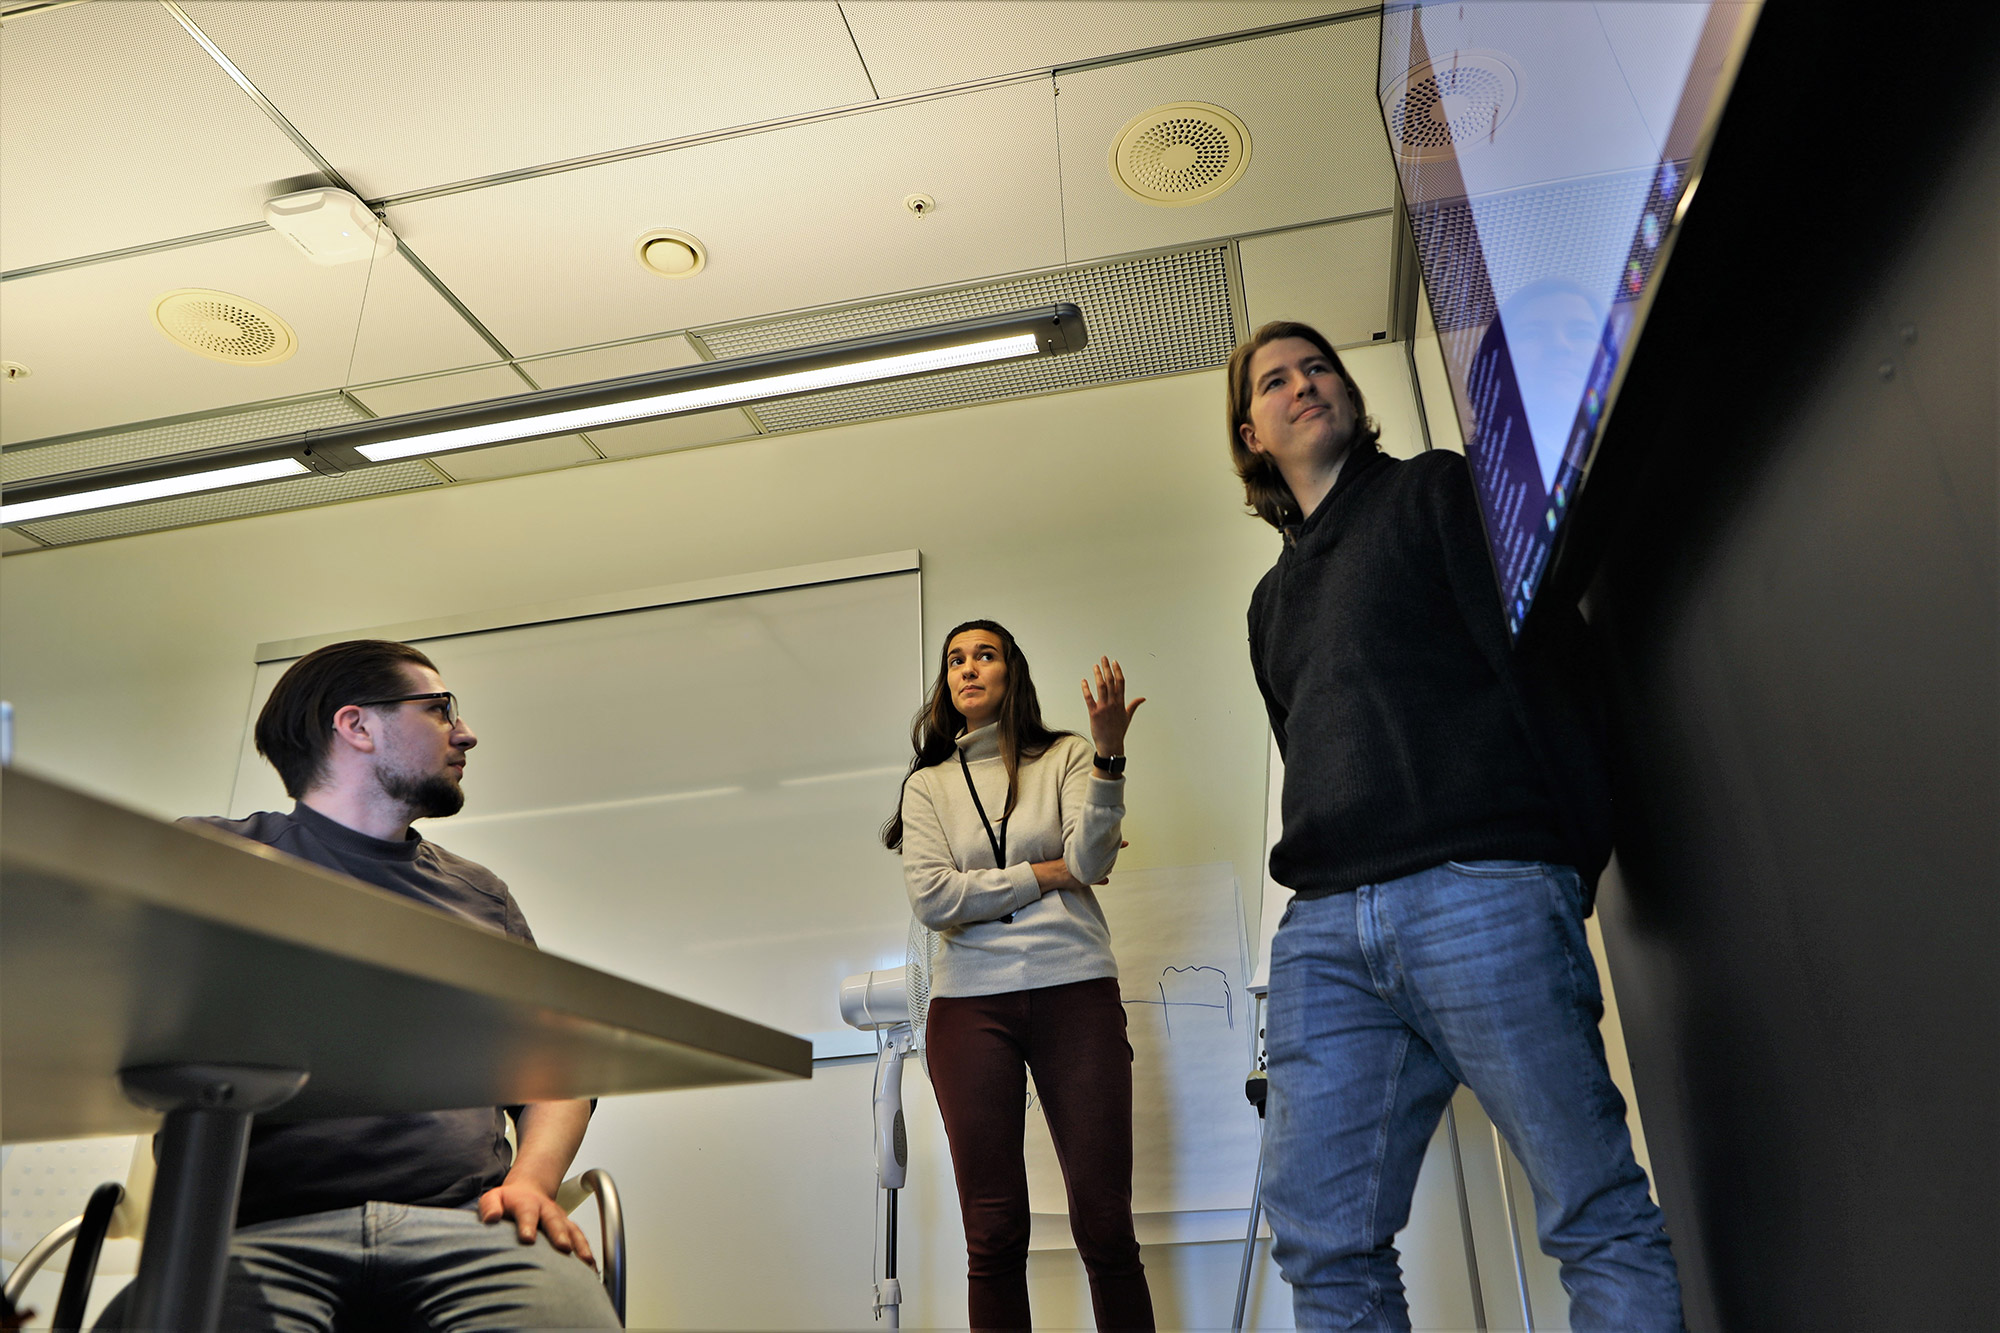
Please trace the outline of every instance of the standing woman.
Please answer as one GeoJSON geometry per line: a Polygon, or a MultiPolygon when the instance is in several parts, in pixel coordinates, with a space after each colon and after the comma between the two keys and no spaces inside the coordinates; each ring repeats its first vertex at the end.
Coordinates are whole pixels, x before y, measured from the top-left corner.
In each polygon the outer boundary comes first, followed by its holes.
{"type": "Polygon", "coordinates": [[[1141,698],[1126,706],[1123,671],[1107,657],[1082,685],[1094,743],[1044,726],[1028,665],[1009,631],[981,619],[956,627],[947,638],[939,675],[912,728],[913,760],[898,814],[884,827],[884,844],[900,853],[916,918],[940,935],[926,1035],[929,1070],[950,1143],[967,1242],[970,1322],[975,1330],[1030,1328],[1026,1271],[1031,1217],[1023,1149],[1027,1074],[1030,1070],[1064,1172],[1072,1231],[1086,1267],[1098,1329],[1153,1329],[1153,1310],[1131,1218],[1132,1118],[1131,1053],[1106,921],[1090,885],[1106,881],[1122,842],[1124,737],[1141,698]]]}

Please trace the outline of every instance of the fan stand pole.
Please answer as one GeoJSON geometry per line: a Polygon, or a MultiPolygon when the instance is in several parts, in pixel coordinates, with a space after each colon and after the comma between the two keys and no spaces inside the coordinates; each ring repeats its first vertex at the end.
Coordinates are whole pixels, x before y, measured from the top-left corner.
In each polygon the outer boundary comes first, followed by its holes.
{"type": "Polygon", "coordinates": [[[897,1214],[898,1190],[890,1187],[887,1191],[884,1279],[878,1291],[877,1313],[891,1329],[899,1328],[900,1284],[897,1274],[897,1251],[898,1229],[897,1214]]]}

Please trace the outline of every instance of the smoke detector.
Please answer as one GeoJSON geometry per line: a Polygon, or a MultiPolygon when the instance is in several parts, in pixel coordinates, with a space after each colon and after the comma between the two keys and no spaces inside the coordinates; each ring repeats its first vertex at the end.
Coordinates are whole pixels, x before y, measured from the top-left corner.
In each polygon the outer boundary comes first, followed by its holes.
{"type": "Polygon", "coordinates": [[[297,335],[283,319],[257,303],[224,292],[202,289],[180,289],[160,295],[151,308],[152,321],[165,336],[185,348],[210,359],[241,365],[275,364],[289,359],[297,349],[297,335]]]}
{"type": "Polygon", "coordinates": [[[270,200],[265,207],[265,221],[313,263],[330,266],[382,257],[396,250],[396,237],[360,198],[347,191],[325,188],[295,193],[270,200]]]}
{"type": "Polygon", "coordinates": [[[1175,102],[1148,110],[1130,120],[1114,139],[1108,159],[1112,177],[1126,193],[1148,204],[1171,207],[1191,205],[1216,197],[1234,185],[1246,169],[1251,153],[1251,139],[1242,121],[1222,107],[1200,102],[1175,102]]]}
{"type": "Polygon", "coordinates": [[[1392,145],[1400,157],[1414,162],[1441,160],[1490,138],[1507,119],[1518,101],[1519,78],[1508,58],[1492,51],[1457,51],[1445,60],[1424,63],[1403,74],[1384,95],[1383,105],[1392,145]]]}
{"type": "Polygon", "coordinates": [[[674,229],[658,229],[642,235],[635,244],[635,254],[642,267],[659,276],[674,278],[689,278],[700,272],[706,264],[706,248],[697,238],[687,232],[674,229]]]}

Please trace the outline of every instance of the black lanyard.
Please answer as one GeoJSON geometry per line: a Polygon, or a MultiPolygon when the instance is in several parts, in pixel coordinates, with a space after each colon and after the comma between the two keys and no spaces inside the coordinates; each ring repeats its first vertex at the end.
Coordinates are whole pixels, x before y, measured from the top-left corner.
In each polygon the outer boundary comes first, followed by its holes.
{"type": "MultiPolygon", "coordinates": [[[[970,774],[969,766],[962,747],[957,753],[968,788],[995,858],[996,867],[1004,870],[1006,866],[1005,851],[1007,825],[1011,815],[1003,815],[997,838],[986,813],[970,774]]],[[[1011,925],[1016,914],[1010,912],[998,920],[1011,925]]]]}
{"type": "Polygon", "coordinates": [[[969,767],[962,747],[957,753],[968,788],[995,858],[996,868],[1006,869],[1005,851],[1007,827],[1010,815],[1003,816],[997,838],[984,808],[970,774],[969,767]]]}

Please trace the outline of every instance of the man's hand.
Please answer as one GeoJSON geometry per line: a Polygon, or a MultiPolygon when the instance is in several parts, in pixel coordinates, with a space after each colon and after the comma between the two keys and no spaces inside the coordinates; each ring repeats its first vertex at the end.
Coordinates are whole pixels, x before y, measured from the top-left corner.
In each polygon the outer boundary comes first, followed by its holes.
{"type": "Polygon", "coordinates": [[[505,1218],[513,1220],[522,1244],[533,1244],[537,1230],[546,1232],[556,1249],[574,1255],[595,1270],[596,1264],[584,1232],[554,1200],[537,1186],[516,1182],[511,1179],[480,1196],[478,1207],[481,1221],[492,1225],[505,1218]]]}
{"type": "Polygon", "coordinates": [[[513,1165],[502,1184],[479,1197],[479,1217],[489,1225],[509,1218],[516,1226],[522,1244],[532,1244],[538,1230],[546,1233],[555,1247],[597,1268],[586,1238],[554,1198],[582,1140],[592,1109],[588,1101],[533,1102],[522,1108],[516,1118],[518,1146],[513,1165]]]}

